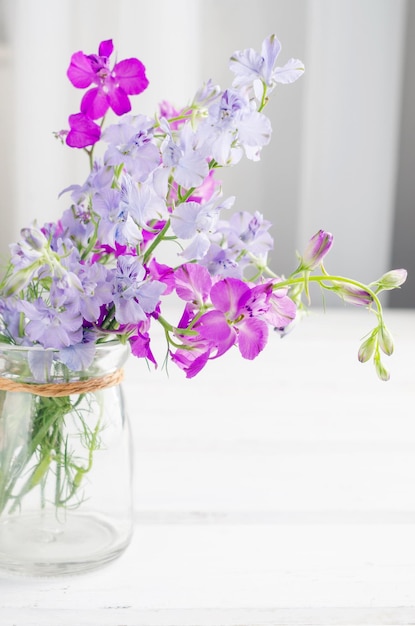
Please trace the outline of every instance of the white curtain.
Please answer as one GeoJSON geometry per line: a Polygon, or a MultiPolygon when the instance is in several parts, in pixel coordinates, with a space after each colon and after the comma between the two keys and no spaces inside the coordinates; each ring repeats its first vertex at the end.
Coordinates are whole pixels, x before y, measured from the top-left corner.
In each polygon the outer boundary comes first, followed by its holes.
{"type": "Polygon", "coordinates": [[[263,38],[274,31],[282,42],[281,64],[293,56],[303,59],[307,72],[296,84],[280,87],[267,110],[273,125],[273,141],[264,149],[261,163],[246,162],[222,173],[225,193],[237,196],[237,209],[261,210],[274,224],[275,251],[271,259],[276,272],[287,273],[295,264],[295,250],[303,248],[308,238],[321,227],[333,231],[336,242],[327,264],[331,270],[371,281],[390,268],[393,216],[396,180],[407,0],[257,0],[128,0],[5,0],[8,35],[1,47],[0,62],[3,96],[0,109],[1,197],[2,228],[0,246],[3,256],[8,242],[16,238],[20,228],[35,218],[40,222],[55,219],[68,199],[56,199],[61,189],[85,178],[87,164],[79,153],[59,144],[51,133],[67,126],[67,116],[78,109],[80,98],[65,76],[71,54],[76,50],[96,51],[100,40],[113,38],[119,57],[138,56],[146,66],[151,85],[145,94],[134,99],[134,109],[151,114],[160,100],[167,99],[179,105],[186,103],[203,80],[211,78],[225,87],[231,78],[226,64],[232,51],[247,47],[259,48],[263,38]]]}

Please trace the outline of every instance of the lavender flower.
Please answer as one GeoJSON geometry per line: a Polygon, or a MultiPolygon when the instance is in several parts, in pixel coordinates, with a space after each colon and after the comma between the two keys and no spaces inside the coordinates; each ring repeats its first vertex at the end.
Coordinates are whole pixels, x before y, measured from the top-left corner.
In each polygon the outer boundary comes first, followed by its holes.
{"type": "Polygon", "coordinates": [[[161,127],[167,136],[161,146],[164,167],[172,168],[172,176],[176,182],[187,189],[200,186],[208,175],[209,171],[206,148],[200,140],[198,135],[193,131],[190,123],[188,121],[182,128],[180,134],[179,141],[175,141],[171,130],[167,121],[164,118],[161,122],[161,127]]]}
{"type": "Polygon", "coordinates": [[[147,315],[155,311],[161,295],[166,287],[161,281],[145,279],[145,269],[141,263],[133,256],[123,256],[118,259],[117,266],[114,277],[113,288],[113,299],[115,306],[115,319],[121,324],[137,323],[141,321],[146,321],[147,315]]]}
{"type": "Polygon", "coordinates": [[[210,236],[215,232],[215,228],[218,221],[221,209],[230,209],[235,199],[231,197],[222,203],[215,198],[206,203],[190,202],[186,202],[178,206],[171,218],[173,232],[183,240],[192,239],[192,243],[183,250],[182,255],[188,260],[201,260],[206,254],[210,246],[210,236]]]}
{"type": "Polygon", "coordinates": [[[231,56],[230,63],[230,68],[235,74],[233,85],[238,88],[243,86],[252,85],[256,80],[260,80],[267,86],[270,92],[275,87],[276,83],[291,83],[298,79],[304,71],[304,67],[302,62],[296,59],[291,59],[282,67],[276,67],[275,62],[281,50],[281,44],[275,35],[271,35],[265,39],[262,45],[261,54],[250,48],[236,52],[231,56]]]}
{"type": "Polygon", "coordinates": [[[99,218],[97,232],[98,238],[101,242],[105,242],[114,249],[117,244],[131,246],[137,245],[142,239],[142,233],[135,221],[133,219],[126,205],[121,203],[121,194],[119,190],[111,188],[112,189],[106,189],[96,194],[93,198],[92,203],[94,211],[98,214],[99,218]]]}
{"type": "Polygon", "coordinates": [[[153,122],[147,117],[141,115],[139,116],[125,116],[120,123],[109,126],[103,133],[103,140],[109,144],[104,157],[105,165],[112,166],[122,165],[127,173],[137,182],[143,182],[158,166],[161,160],[158,147],[153,142],[153,122]]]}
{"type": "Polygon", "coordinates": [[[82,340],[82,317],[79,311],[71,306],[65,308],[58,305],[49,305],[41,298],[37,298],[34,302],[20,301],[18,305],[18,310],[25,314],[29,320],[25,328],[25,333],[30,341],[39,343],[45,348],[51,348],[60,349],[78,343],[82,340]]]}
{"type": "Polygon", "coordinates": [[[267,117],[252,108],[250,102],[242,93],[235,90],[229,89],[223,92],[220,101],[214,103],[209,109],[209,114],[207,120],[201,124],[200,132],[205,142],[210,145],[211,155],[219,165],[234,165],[241,159],[244,148],[248,159],[258,160],[261,149],[271,140],[271,125],[267,117]]]}

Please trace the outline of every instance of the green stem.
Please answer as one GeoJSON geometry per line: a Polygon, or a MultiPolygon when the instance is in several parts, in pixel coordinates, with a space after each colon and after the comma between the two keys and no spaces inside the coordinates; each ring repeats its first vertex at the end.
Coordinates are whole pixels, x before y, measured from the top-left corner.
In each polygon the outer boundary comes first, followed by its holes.
{"type": "Polygon", "coordinates": [[[94,231],[93,235],[90,237],[88,245],[83,252],[81,256],[82,260],[86,259],[91,251],[94,247],[97,241],[98,234],[98,230],[99,222],[95,222],[94,231]]]}
{"type": "Polygon", "coordinates": [[[375,303],[377,310],[377,314],[380,319],[383,317],[381,303],[375,292],[369,287],[359,281],[341,276],[325,274],[323,275],[319,275],[303,277],[290,277],[274,284],[274,290],[289,287],[298,284],[305,284],[309,282],[315,282],[319,284],[324,288],[330,290],[335,289],[335,286],[333,287],[323,284],[326,282],[341,283],[354,286],[368,293],[375,303]]]}
{"type": "MultiPolygon", "coordinates": [[[[0,451],[0,515],[7,507],[10,514],[19,508],[25,495],[35,488],[39,489],[42,507],[48,502],[47,498],[51,497],[57,507],[65,506],[77,493],[83,476],[92,468],[93,454],[99,447],[100,420],[92,430],[82,413],[89,409],[79,403],[83,400],[88,403],[88,395],[82,394],[72,403],[70,397],[56,398],[46,398],[33,395],[33,418],[28,439],[23,446],[19,445],[20,451],[16,454],[17,441],[14,439],[0,451]],[[69,440],[64,433],[68,415],[80,433],[75,437],[81,440],[87,453],[84,466],[81,457],[68,447],[69,440]],[[53,488],[54,494],[48,496],[45,487],[53,478],[55,482],[53,488]]],[[[78,506],[82,499],[78,498],[74,505],[78,506]]]]}
{"type": "Polygon", "coordinates": [[[267,95],[266,97],[267,91],[267,86],[265,82],[262,82],[263,90],[260,106],[259,105],[258,111],[261,112],[265,107],[267,103],[267,95]]]}
{"type": "Polygon", "coordinates": [[[155,238],[145,252],[143,258],[143,264],[145,265],[150,259],[153,252],[159,244],[164,238],[165,234],[168,232],[170,225],[170,220],[167,220],[163,228],[155,238]]]}
{"type": "MultiPolygon", "coordinates": [[[[192,330],[191,327],[184,329],[176,327],[169,323],[163,316],[159,315],[157,318],[157,320],[161,325],[167,333],[178,333],[182,335],[194,336],[197,335],[197,332],[192,330]]],[[[196,317],[200,317],[201,313],[196,317]]]]}

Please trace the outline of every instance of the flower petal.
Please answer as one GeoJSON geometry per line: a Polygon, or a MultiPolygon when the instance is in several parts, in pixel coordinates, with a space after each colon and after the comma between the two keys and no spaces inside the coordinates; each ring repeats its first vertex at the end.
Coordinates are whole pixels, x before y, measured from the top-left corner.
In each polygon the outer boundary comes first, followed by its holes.
{"type": "Polygon", "coordinates": [[[278,83],[285,84],[289,84],[294,82],[303,74],[304,70],[304,64],[300,60],[291,58],[283,67],[278,67],[274,69],[273,75],[273,79],[278,83]]]}
{"type": "Polygon", "coordinates": [[[91,119],[94,120],[103,117],[109,108],[109,101],[108,96],[102,89],[94,88],[87,91],[84,95],[81,102],[81,112],[91,119]]]}
{"type": "Polygon", "coordinates": [[[267,342],[268,336],[268,327],[266,323],[260,320],[253,318],[248,318],[238,326],[238,347],[243,358],[250,360],[254,359],[264,348],[267,342]]]}
{"type": "Polygon", "coordinates": [[[224,313],[228,313],[231,319],[234,319],[239,313],[239,303],[242,297],[250,291],[249,287],[242,281],[236,278],[228,277],[218,282],[212,287],[211,294],[212,303],[216,309],[224,313]]]}
{"type": "Polygon", "coordinates": [[[66,144],[71,147],[82,148],[90,145],[94,145],[100,138],[101,130],[99,126],[88,117],[82,113],[80,113],[69,116],[69,122],[71,129],[66,138],[66,144]]]}
{"type": "Polygon", "coordinates": [[[70,64],[67,71],[67,75],[70,81],[75,87],[83,89],[89,86],[93,82],[95,75],[91,67],[91,63],[88,57],[83,52],[79,51],[72,55],[70,64]]]}
{"type": "Polygon", "coordinates": [[[119,86],[123,89],[126,94],[135,95],[140,93],[146,89],[149,83],[145,73],[145,67],[137,58],[129,58],[131,59],[126,59],[119,62],[114,66],[114,73],[119,86]]]}

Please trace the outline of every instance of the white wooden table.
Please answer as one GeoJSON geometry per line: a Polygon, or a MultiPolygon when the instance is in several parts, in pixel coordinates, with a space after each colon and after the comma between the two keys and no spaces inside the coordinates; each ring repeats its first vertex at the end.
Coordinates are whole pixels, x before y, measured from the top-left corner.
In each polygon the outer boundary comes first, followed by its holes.
{"type": "Polygon", "coordinates": [[[37,580],[0,578],[0,626],[255,626],[281,624],[415,624],[415,311],[388,311],[387,320],[396,341],[396,352],[388,361],[393,376],[387,384],[378,381],[371,364],[359,365],[356,356],[359,340],[371,326],[371,315],[352,308],[313,313],[283,340],[273,335],[265,351],[254,363],[242,361],[235,350],[207,367],[204,373],[190,382],[171,364],[168,378],[163,371],[149,372],[143,361],[129,361],[125,387],[136,447],[135,485],[136,525],[132,545],[120,559],[100,571],[76,577],[37,580]]]}

